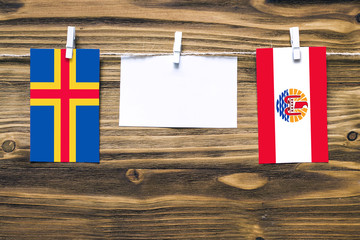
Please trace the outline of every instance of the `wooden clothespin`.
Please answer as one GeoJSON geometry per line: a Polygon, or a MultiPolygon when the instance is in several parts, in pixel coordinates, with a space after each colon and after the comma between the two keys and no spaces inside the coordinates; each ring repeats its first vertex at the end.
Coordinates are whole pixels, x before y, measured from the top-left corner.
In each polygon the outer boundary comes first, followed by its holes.
{"type": "Polygon", "coordinates": [[[290,27],[290,32],[291,44],[293,52],[293,60],[300,60],[301,58],[300,44],[299,33],[299,27],[292,27],[291,29],[290,27]]]}
{"type": "Polygon", "coordinates": [[[173,50],[173,61],[175,64],[179,64],[180,62],[181,45],[182,37],[182,32],[177,32],[179,31],[175,32],[175,36],[173,50]]]}
{"type": "Polygon", "coordinates": [[[72,59],[73,53],[73,49],[75,49],[75,27],[69,26],[68,27],[67,37],[66,50],[66,58],[68,59],[72,59]]]}

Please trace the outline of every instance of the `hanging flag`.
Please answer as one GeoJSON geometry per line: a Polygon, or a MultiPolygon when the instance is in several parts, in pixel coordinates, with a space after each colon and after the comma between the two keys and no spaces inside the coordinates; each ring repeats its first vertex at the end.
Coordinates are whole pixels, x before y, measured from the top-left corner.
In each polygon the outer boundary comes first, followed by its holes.
{"type": "Polygon", "coordinates": [[[281,48],[257,49],[256,53],[257,59],[257,81],[258,115],[259,164],[274,163],[315,162],[328,162],[327,117],[327,87],[326,64],[326,47],[301,47],[301,61],[293,61],[292,48],[281,48]]]}
{"type": "Polygon", "coordinates": [[[99,162],[99,49],[73,49],[73,59],[65,59],[66,49],[30,49],[30,162],[99,162]]]}

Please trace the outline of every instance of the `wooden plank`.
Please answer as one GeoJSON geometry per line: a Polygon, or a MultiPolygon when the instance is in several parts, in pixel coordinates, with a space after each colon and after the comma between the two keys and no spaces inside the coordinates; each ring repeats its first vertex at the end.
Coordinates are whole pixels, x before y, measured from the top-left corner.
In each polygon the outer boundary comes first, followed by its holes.
{"type": "Polygon", "coordinates": [[[360,48],[358,38],[360,27],[356,20],[356,16],[360,10],[360,6],[357,2],[325,4],[315,5],[316,1],[309,5],[297,5],[269,4],[262,0],[244,1],[203,1],[199,2],[185,1],[180,2],[151,0],[139,1],[124,1],[108,0],[100,4],[95,1],[87,0],[78,1],[66,0],[51,2],[43,0],[39,1],[27,1],[17,9],[13,8],[1,15],[0,48],[1,52],[12,53],[27,53],[30,47],[64,48],[66,38],[66,25],[77,25],[77,47],[86,48],[101,48],[102,52],[113,51],[150,52],[172,52],[173,35],[176,30],[183,31],[183,51],[229,51],[248,50],[253,51],[259,47],[272,47],[289,46],[289,26],[299,26],[301,30],[301,44],[305,46],[327,46],[332,51],[358,52],[360,48]]]}
{"type": "Polygon", "coordinates": [[[359,235],[359,192],[358,183],[360,166],[358,163],[349,169],[342,161],[333,161],[328,164],[307,164],[276,167],[272,165],[258,167],[256,171],[252,169],[230,170],[193,170],[189,169],[167,170],[157,170],[137,169],[126,172],[122,169],[101,164],[97,166],[67,166],[55,167],[31,166],[25,169],[7,168],[1,169],[2,187],[0,194],[1,209],[0,226],[2,236],[7,237],[28,234],[29,239],[36,235],[46,238],[61,237],[77,238],[100,237],[115,237],[131,239],[171,238],[175,239],[210,238],[218,239],[229,238],[249,238],[262,237],[266,239],[279,238],[308,238],[326,239],[353,238],[359,235]]]}
{"type": "MultiPolygon", "coordinates": [[[[326,164],[298,164],[258,165],[255,55],[238,55],[238,129],[118,128],[120,57],[101,56],[101,95],[100,118],[101,141],[100,146],[101,164],[73,164],[29,163],[29,57],[0,57],[0,146],[0,239],[87,239],[92,238],[113,239],[356,239],[360,234],[360,173],[360,138],[353,141],[346,139],[350,132],[360,132],[360,95],[359,70],[360,56],[328,55],[328,130],[330,163],[326,164]]],[[[0,1],[0,54],[29,54],[29,48],[64,48],[66,41],[66,25],[77,26],[77,48],[101,48],[101,53],[118,52],[172,52],[173,36],[175,30],[183,31],[183,51],[209,52],[252,51],[260,47],[289,47],[289,27],[300,26],[301,46],[326,46],[329,52],[360,52],[359,21],[360,4],[356,1],[268,1],[260,0],[244,1],[182,1],[162,0],[94,1],[90,0],[30,1],[0,1]]]]}

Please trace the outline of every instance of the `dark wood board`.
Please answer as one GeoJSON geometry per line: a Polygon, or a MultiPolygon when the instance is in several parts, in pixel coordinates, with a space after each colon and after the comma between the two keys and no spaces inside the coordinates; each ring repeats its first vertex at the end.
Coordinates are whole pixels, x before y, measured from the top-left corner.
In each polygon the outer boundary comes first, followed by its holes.
{"type": "MultiPolygon", "coordinates": [[[[120,68],[120,56],[101,56],[100,111],[100,164],[75,164],[29,163],[30,140],[29,97],[29,57],[0,57],[0,235],[0,239],[252,239],[360,239],[360,141],[356,134],[360,132],[360,56],[328,55],[327,62],[329,163],[258,165],[256,81],[255,56],[238,54],[238,129],[202,129],[130,128],[118,127],[120,68]]],[[[328,53],[341,52],[360,53],[360,1],[304,1],[236,0],[110,0],[104,1],[82,0],[36,1],[0,0],[0,54],[29,54],[29,48],[65,48],[67,25],[76,26],[76,48],[100,48],[102,53],[172,53],[174,31],[183,31],[183,52],[254,52],[256,48],[289,46],[289,27],[299,26],[301,46],[326,46],[328,53]]]]}

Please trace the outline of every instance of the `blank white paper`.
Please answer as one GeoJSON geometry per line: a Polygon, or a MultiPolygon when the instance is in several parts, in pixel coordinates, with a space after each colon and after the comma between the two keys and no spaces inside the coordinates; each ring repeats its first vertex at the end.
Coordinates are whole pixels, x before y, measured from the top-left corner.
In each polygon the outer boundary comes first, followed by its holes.
{"type": "Polygon", "coordinates": [[[128,126],[157,127],[192,128],[237,128],[237,57],[199,56],[181,56],[180,64],[174,64],[172,61],[172,56],[153,56],[149,57],[121,57],[121,68],[119,126],[128,126]]]}

